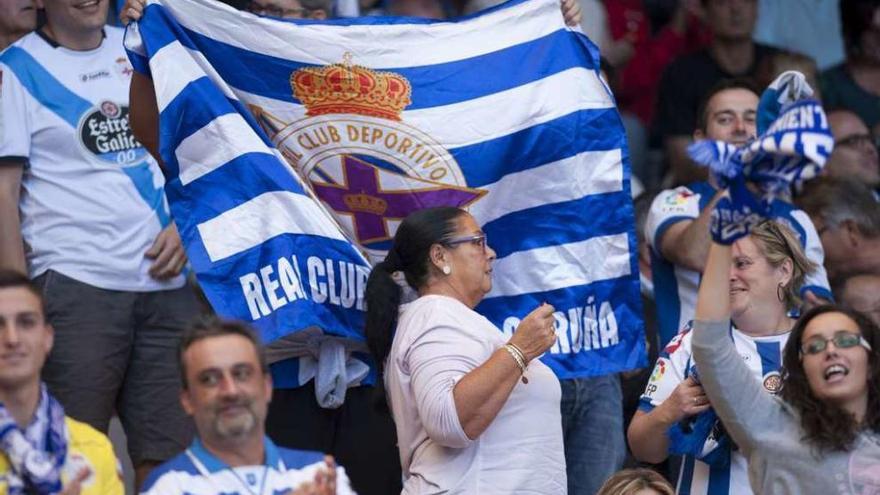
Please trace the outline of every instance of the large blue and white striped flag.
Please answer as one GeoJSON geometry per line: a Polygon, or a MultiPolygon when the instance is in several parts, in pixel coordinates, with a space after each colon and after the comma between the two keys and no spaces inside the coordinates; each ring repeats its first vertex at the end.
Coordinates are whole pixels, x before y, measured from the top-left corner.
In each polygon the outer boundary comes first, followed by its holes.
{"type": "Polygon", "coordinates": [[[415,209],[444,205],[466,207],[481,224],[497,254],[493,288],[477,309],[509,334],[529,311],[545,300],[555,306],[558,342],[543,359],[563,378],[604,374],[632,368],[645,360],[625,135],[611,95],[599,77],[597,48],[582,34],[564,25],[558,0],[516,0],[456,23],[390,18],[284,22],[246,14],[209,0],[151,0],[137,29],[129,29],[127,43],[134,67],[153,78],[160,112],[160,144],[168,175],[167,194],[189,256],[211,302],[219,313],[253,322],[269,342],[307,327],[356,340],[361,339],[363,288],[369,260],[382,259],[400,220],[415,209]]]}

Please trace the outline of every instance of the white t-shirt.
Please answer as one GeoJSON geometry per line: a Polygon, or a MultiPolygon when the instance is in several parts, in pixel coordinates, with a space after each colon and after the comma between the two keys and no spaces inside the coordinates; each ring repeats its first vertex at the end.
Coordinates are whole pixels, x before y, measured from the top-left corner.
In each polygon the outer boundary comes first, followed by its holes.
{"type": "Polygon", "coordinates": [[[30,276],[35,277],[50,269],[99,288],[130,291],[150,291],[181,287],[185,281],[179,276],[165,282],[152,279],[147,273],[152,263],[144,254],[170,219],[163,190],[164,179],[156,163],[135,139],[129,127],[128,106],[129,83],[132,71],[122,44],[123,30],[106,26],[103,43],[95,50],[77,51],[59,46],[36,32],[23,37],[0,54],[0,157],[26,160],[20,202],[22,230],[30,276]]]}
{"type": "Polygon", "coordinates": [[[567,489],[560,407],[561,390],[557,379],[551,370],[537,359],[532,361],[526,373],[529,383],[518,382],[505,404],[487,429],[475,440],[468,439],[459,422],[453,398],[453,387],[464,375],[486,362],[494,352],[506,343],[503,334],[485,318],[455,299],[429,294],[401,307],[399,321],[385,371],[385,385],[396,425],[404,482],[403,494],[447,493],[452,494],[565,494],[567,489]]]}
{"type": "MultiPolygon", "coordinates": [[[[678,222],[695,220],[718,191],[706,182],[699,182],[663,191],[653,200],[646,222],[646,238],[651,248],[651,255],[654,290],[661,343],[666,343],[693,318],[701,273],[675,264],[664,258],[660,252],[660,242],[667,229],[678,222]]],[[[809,290],[819,297],[833,299],[824,265],[824,252],[819,237],[808,215],[789,203],[777,199],[769,206],[773,219],[785,224],[797,234],[807,257],[817,265],[816,270],[806,277],[800,293],[809,290]]]]}
{"type": "MultiPolygon", "coordinates": [[[[677,493],[697,495],[748,495],[752,493],[749,482],[747,459],[738,449],[731,452],[730,465],[727,469],[713,467],[691,456],[684,456],[677,486],[677,493]]],[[[692,323],[688,325],[672,340],[660,354],[640,402],[639,409],[647,413],[665,401],[679,384],[694,373],[695,366],[692,357],[692,323]]],[[[764,337],[751,337],[732,327],[730,334],[737,351],[756,380],[760,381],[768,393],[777,393],[781,385],[782,354],[790,333],[764,337]]]]}

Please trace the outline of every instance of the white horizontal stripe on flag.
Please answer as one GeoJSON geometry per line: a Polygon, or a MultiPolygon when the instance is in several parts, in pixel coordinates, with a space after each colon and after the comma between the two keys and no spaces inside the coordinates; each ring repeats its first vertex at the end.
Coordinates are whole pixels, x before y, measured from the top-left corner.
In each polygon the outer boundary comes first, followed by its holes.
{"type": "Polygon", "coordinates": [[[623,171],[620,148],[608,151],[590,151],[524,171],[509,174],[496,182],[480,188],[489,192],[485,200],[476,202],[467,209],[481,225],[511,213],[547,204],[557,203],[579,199],[589,195],[621,191],[623,184],[623,171]]]}
{"type": "Polygon", "coordinates": [[[161,2],[153,0],[148,3],[161,3],[187,28],[221,42],[251,51],[308,64],[323,65],[342,62],[346,52],[353,55],[353,63],[370,67],[396,68],[401,67],[415,67],[445,63],[492,53],[508,47],[532,41],[561,29],[571,29],[564,25],[558,0],[533,0],[499,11],[458,23],[443,22],[402,24],[337,26],[282,23],[239,12],[218,2],[203,0],[174,1],[168,0],[161,2]],[[241,16],[250,16],[248,37],[241,37],[241,16]],[[297,43],[288,43],[291,29],[299,30],[302,34],[297,43]],[[374,43],[376,38],[382,38],[391,49],[387,49],[374,43]],[[554,22],[547,22],[547,11],[552,11],[554,22]],[[485,36],[490,28],[493,36],[485,36]]]}
{"type": "Polygon", "coordinates": [[[229,113],[216,118],[182,141],[175,151],[179,167],[179,176],[181,183],[185,185],[210,172],[222,166],[231,160],[243,154],[252,152],[269,154],[276,156],[271,150],[250,127],[238,113],[229,113]]]}
{"type": "Polygon", "coordinates": [[[179,41],[174,41],[157,51],[150,60],[150,66],[153,77],[158,107],[160,113],[190,83],[202,77],[209,77],[213,82],[228,98],[236,99],[235,95],[211,65],[199,51],[186,49],[179,41]]]}
{"type": "Polygon", "coordinates": [[[497,260],[493,266],[493,286],[486,298],[545,292],[564,288],[584,285],[603,280],[621,277],[630,274],[630,258],[627,233],[596,237],[573,243],[552,246],[517,252],[497,260]]]}
{"type": "Polygon", "coordinates": [[[321,236],[337,240],[344,240],[344,236],[327,217],[325,212],[308,196],[286,191],[277,191],[262,194],[197,226],[205,248],[213,263],[257,246],[270,239],[283,234],[300,234],[321,236]]]}
{"type": "Polygon", "coordinates": [[[124,37],[124,44],[125,48],[135,53],[144,57],[147,57],[146,51],[143,42],[143,37],[141,36],[137,22],[132,22],[128,27],[124,37]]]}
{"type": "Polygon", "coordinates": [[[402,112],[402,118],[404,122],[428,134],[443,144],[445,148],[452,149],[503,136],[555,119],[579,110],[614,108],[614,103],[596,72],[582,68],[572,68],[533,82],[507,90],[466,101],[453,104],[402,112]]]}

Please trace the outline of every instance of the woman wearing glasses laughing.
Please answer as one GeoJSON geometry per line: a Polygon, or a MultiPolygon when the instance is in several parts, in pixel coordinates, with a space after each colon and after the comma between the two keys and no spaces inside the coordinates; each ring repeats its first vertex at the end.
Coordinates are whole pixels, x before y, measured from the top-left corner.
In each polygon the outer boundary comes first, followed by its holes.
{"type": "Polygon", "coordinates": [[[399,226],[386,259],[374,267],[367,284],[366,336],[370,349],[384,373],[384,387],[396,425],[404,482],[403,494],[451,493],[564,494],[567,488],[560,410],[560,386],[553,372],[537,359],[556,341],[552,305],[541,305],[524,318],[509,340],[490,321],[472,310],[492,288],[492,264],[496,256],[473,216],[458,208],[430,208],[410,214],[399,226]],[[392,275],[401,271],[408,285],[419,294],[414,301],[401,305],[402,291],[392,275]]]}
{"type": "Polygon", "coordinates": [[[727,296],[730,289],[729,272],[732,248],[713,242],[698,295],[693,343],[693,351],[706,393],[732,437],[748,460],[750,484],[756,494],[880,494],[880,330],[867,318],[856,312],[834,305],[819,306],[805,313],[794,326],[784,351],[782,388],[778,398],[764,393],[761,386],[748,376],[745,365],[726,337],[731,308],[727,296]]]}

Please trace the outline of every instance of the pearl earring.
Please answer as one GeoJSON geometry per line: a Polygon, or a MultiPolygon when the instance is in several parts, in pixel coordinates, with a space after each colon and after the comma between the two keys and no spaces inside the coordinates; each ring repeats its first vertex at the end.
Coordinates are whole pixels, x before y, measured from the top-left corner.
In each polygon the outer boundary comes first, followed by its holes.
{"type": "Polygon", "coordinates": [[[450,275],[452,271],[451,267],[448,265],[444,265],[442,268],[442,272],[446,275],[450,275]]]}

